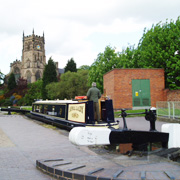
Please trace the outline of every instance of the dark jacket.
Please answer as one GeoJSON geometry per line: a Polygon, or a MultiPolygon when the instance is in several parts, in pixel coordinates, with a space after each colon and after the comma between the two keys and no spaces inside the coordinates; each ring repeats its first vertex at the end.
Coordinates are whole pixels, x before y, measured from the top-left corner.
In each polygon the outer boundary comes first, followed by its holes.
{"type": "Polygon", "coordinates": [[[99,89],[95,87],[91,87],[88,91],[87,93],[87,97],[89,101],[98,102],[98,100],[101,96],[100,90],[99,89]]]}

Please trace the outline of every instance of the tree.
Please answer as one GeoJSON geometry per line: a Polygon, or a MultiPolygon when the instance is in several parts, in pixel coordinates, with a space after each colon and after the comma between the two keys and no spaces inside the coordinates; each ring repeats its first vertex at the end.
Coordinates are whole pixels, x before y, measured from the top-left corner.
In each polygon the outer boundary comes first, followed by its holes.
{"type": "Polygon", "coordinates": [[[107,72],[114,68],[163,68],[165,72],[165,87],[172,89],[180,89],[180,54],[176,52],[180,49],[180,18],[179,16],[176,22],[170,21],[171,22],[166,21],[166,23],[158,23],[157,25],[153,25],[151,29],[149,30],[144,29],[143,35],[139,42],[138,46],[135,49],[135,46],[130,46],[121,52],[115,52],[115,48],[112,48],[108,46],[105,49],[104,53],[99,53],[97,58],[90,68],[89,73],[89,81],[90,85],[94,80],[102,92],[103,90],[103,75],[107,72]]]}
{"type": "Polygon", "coordinates": [[[43,81],[41,80],[39,80],[33,83],[29,84],[28,85],[28,90],[26,94],[18,103],[18,104],[23,105],[32,105],[32,104],[35,100],[40,99],[42,98],[42,94],[41,93],[43,81]]]}
{"type": "Polygon", "coordinates": [[[121,67],[120,66],[120,62],[119,64],[120,59],[119,55],[115,52],[115,48],[111,48],[110,46],[107,46],[105,49],[104,53],[99,53],[97,58],[90,68],[89,73],[89,85],[93,83],[91,82],[96,82],[98,88],[103,92],[103,75],[107,72],[111,70],[112,69],[121,67]]]}
{"type": "Polygon", "coordinates": [[[154,26],[154,24],[150,30],[144,30],[144,33],[142,37],[139,42],[136,53],[136,62],[138,62],[138,67],[145,68],[163,68],[165,71],[165,84],[166,88],[175,89],[180,89],[180,56],[175,54],[176,51],[179,50],[180,44],[180,17],[179,17],[176,22],[170,21],[170,24],[167,20],[166,23],[161,23],[161,22],[154,26]]]}
{"type": "Polygon", "coordinates": [[[87,92],[89,88],[88,83],[88,71],[86,70],[81,70],[77,72],[72,72],[68,71],[68,72],[61,75],[61,80],[60,82],[48,84],[46,87],[48,97],[52,99],[74,99],[75,96],[86,95],[87,92]]]}
{"type": "Polygon", "coordinates": [[[79,69],[78,67],[78,70],[89,70],[90,68],[90,66],[86,65],[82,65],[82,67],[81,65],[79,69]]]}
{"type": "Polygon", "coordinates": [[[120,68],[138,68],[135,56],[137,49],[136,51],[135,45],[131,46],[130,44],[128,48],[127,46],[127,48],[122,50],[122,52],[117,52],[117,53],[119,57],[119,59],[117,63],[117,67],[120,68]]]}
{"type": "Polygon", "coordinates": [[[55,63],[51,57],[50,58],[48,61],[48,64],[45,65],[45,69],[44,69],[42,81],[43,81],[42,88],[42,98],[45,99],[47,98],[47,93],[45,88],[46,86],[47,85],[52,82],[57,82],[57,78],[56,67],[55,63]]]}
{"type": "Polygon", "coordinates": [[[65,68],[65,73],[69,71],[72,72],[77,72],[76,64],[73,58],[72,58],[69,60],[68,61],[65,68]]]}
{"type": "Polygon", "coordinates": [[[8,80],[8,89],[10,90],[14,89],[17,85],[16,84],[14,73],[11,73],[8,80]]]}

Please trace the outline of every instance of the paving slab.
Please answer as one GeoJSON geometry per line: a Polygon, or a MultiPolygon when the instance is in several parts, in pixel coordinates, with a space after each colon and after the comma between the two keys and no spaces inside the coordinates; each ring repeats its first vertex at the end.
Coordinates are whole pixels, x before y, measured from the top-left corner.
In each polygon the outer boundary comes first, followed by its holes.
{"type": "Polygon", "coordinates": [[[180,179],[180,166],[176,163],[161,159],[158,160],[156,156],[145,158],[123,156],[119,154],[113,155],[107,153],[100,155],[85,146],[81,147],[76,146],[70,143],[68,139],[68,132],[64,130],[56,129],[55,130],[49,127],[30,119],[20,115],[6,115],[0,114],[0,169],[0,179],[4,180],[19,179],[29,180],[54,179],[59,179],[63,180],[67,179],[90,180],[124,179],[164,179],[162,180],[171,179],[180,179]]]}

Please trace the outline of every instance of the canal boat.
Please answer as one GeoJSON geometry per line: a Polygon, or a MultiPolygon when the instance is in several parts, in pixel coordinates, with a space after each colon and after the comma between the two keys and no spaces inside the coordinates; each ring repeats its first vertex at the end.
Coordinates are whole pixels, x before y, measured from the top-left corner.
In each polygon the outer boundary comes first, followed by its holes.
{"type": "Polygon", "coordinates": [[[99,100],[100,114],[100,122],[96,122],[94,117],[94,113],[93,102],[87,100],[77,96],[75,100],[41,100],[37,101],[32,104],[32,110],[30,113],[32,118],[51,124],[62,128],[69,129],[69,130],[75,127],[100,127],[118,129],[119,125],[118,121],[115,121],[112,100],[99,100]]]}

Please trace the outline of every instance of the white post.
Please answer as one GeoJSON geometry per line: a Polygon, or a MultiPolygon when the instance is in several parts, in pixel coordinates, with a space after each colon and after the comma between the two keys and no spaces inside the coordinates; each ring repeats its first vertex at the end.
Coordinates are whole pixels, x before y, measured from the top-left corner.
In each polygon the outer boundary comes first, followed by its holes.
{"type": "Polygon", "coordinates": [[[172,102],[173,110],[173,119],[175,119],[175,113],[174,102],[172,102]]]}
{"type": "Polygon", "coordinates": [[[159,112],[158,114],[159,109],[158,102],[156,104],[156,108],[157,108],[156,112],[157,118],[158,116],[159,112]]]}
{"type": "Polygon", "coordinates": [[[170,118],[171,113],[170,112],[170,102],[166,102],[168,103],[168,117],[170,118]]]}

